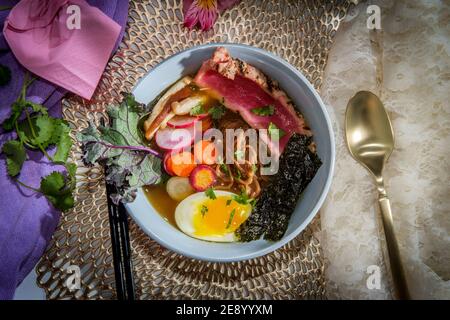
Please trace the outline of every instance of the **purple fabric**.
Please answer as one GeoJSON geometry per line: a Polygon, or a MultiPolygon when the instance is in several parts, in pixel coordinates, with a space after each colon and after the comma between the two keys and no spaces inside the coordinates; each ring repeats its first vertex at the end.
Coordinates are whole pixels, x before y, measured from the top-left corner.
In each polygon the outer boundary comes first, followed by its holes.
{"type": "MultiPolygon", "coordinates": [[[[42,255],[59,221],[60,213],[49,204],[45,197],[19,186],[8,177],[5,166],[5,158],[1,155],[0,160],[0,210],[0,299],[13,299],[15,289],[33,268],[42,255]]],[[[9,116],[11,103],[17,98],[23,82],[25,70],[18,63],[10,51],[4,37],[0,33],[0,63],[9,67],[12,73],[11,82],[6,86],[0,88],[0,124],[9,116]]],[[[65,91],[40,78],[33,83],[26,94],[30,99],[41,102],[49,109],[49,113],[54,116],[61,116],[61,99],[65,93],[65,91]]],[[[40,178],[56,170],[61,170],[61,166],[51,166],[41,153],[28,151],[29,160],[24,164],[19,179],[29,185],[39,187],[40,178]]],[[[97,7],[122,26],[122,32],[117,42],[116,47],[122,39],[128,15],[128,0],[86,0],[90,4],[97,7]]],[[[14,135],[11,133],[4,133],[0,128],[0,147],[14,135]]],[[[3,29],[3,24],[9,11],[0,11],[0,28],[3,29]]],[[[0,1],[0,6],[14,4],[18,1],[0,1]]]]}

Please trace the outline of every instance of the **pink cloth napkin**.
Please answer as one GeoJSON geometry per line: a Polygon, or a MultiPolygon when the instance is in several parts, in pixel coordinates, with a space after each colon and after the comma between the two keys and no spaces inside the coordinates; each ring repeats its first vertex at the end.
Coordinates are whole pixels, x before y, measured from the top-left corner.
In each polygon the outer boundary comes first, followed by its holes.
{"type": "Polygon", "coordinates": [[[4,25],[4,35],[15,56],[23,66],[35,74],[84,98],[89,100],[92,96],[109,59],[121,29],[120,25],[110,18],[97,8],[89,5],[85,0],[21,0],[11,11],[4,25]],[[74,18],[78,10],[72,11],[72,5],[79,6],[80,28],[69,29],[67,22],[73,26],[74,18]]]}

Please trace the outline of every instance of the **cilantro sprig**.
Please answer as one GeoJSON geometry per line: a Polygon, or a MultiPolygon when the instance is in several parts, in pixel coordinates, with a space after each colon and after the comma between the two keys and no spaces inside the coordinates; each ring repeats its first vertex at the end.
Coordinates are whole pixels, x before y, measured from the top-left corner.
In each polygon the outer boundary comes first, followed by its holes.
{"type": "Polygon", "coordinates": [[[23,145],[20,141],[14,140],[8,140],[3,146],[2,151],[6,156],[7,170],[8,174],[12,177],[16,176],[20,173],[22,166],[26,159],[26,153],[25,149],[23,145]]]}
{"type": "Polygon", "coordinates": [[[67,122],[63,120],[49,116],[47,110],[43,105],[35,103],[26,99],[26,93],[28,88],[35,79],[29,79],[27,72],[19,96],[11,107],[11,115],[1,124],[5,131],[15,131],[17,135],[16,139],[5,142],[1,151],[6,157],[7,172],[18,184],[31,190],[43,194],[51,202],[54,207],[63,211],[70,209],[74,206],[74,201],[73,192],[76,183],[75,178],[76,165],[67,162],[69,152],[72,145],[72,141],[69,135],[70,128],[67,122]],[[64,165],[66,169],[66,173],[54,171],[41,179],[39,188],[30,186],[19,180],[19,176],[22,168],[27,159],[26,149],[41,151],[50,162],[57,164],[64,165]],[[52,157],[46,150],[52,146],[56,146],[56,151],[52,157]],[[23,120],[20,119],[24,116],[23,120]]]}
{"type": "Polygon", "coordinates": [[[68,173],[66,176],[59,172],[55,171],[45,177],[41,180],[40,187],[40,192],[44,194],[54,207],[60,209],[64,211],[69,209],[73,207],[75,202],[73,195],[73,190],[75,189],[76,181],[75,177],[76,165],[72,163],[66,165],[66,169],[68,173]]]}
{"type": "Polygon", "coordinates": [[[279,128],[278,127],[277,125],[272,122],[270,122],[268,127],[268,131],[270,136],[272,140],[278,140],[282,138],[282,137],[286,135],[286,133],[283,129],[279,128]]]}
{"type": "Polygon", "coordinates": [[[269,116],[273,115],[275,111],[275,107],[272,105],[266,105],[268,106],[264,106],[251,109],[251,112],[257,115],[262,116],[269,116]]]}
{"type": "Polygon", "coordinates": [[[229,171],[228,166],[224,163],[220,163],[220,168],[222,172],[228,175],[229,175],[229,171]]]}
{"type": "Polygon", "coordinates": [[[256,200],[254,198],[250,198],[245,191],[242,191],[240,195],[233,195],[232,198],[234,201],[240,204],[245,205],[249,204],[253,206],[254,205],[256,200]]]}
{"type": "Polygon", "coordinates": [[[226,112],[226,108],[221,104],[219,104],[212,107],[208,110],[208,114],[212,116],[210,117],[215,120],[219,120],[220,119],[224,116],[226,112]]]}
{"type": "Polygon", "coordinates": [[[221,104],[216,105],[206,109],[203,103],[199,103],[191,109],[189,114],[192,116],[197,116],[206,114],[210,115],[213,120],[218,120],[223,117],[223,116],[226,112],[226,108],[221,104]]]}
{"type": "Polygon", "coordinates": [[[205,194],[207,197],[213,200],[217,199],[217,197],[215,193],[213,188],[211,187],[207,189],[206,188],[205,194]]]}
{"type": "Polygon", "coordinates": [[[231,227],[232,221],[235,215],[236,211],[235,207],[230,213],[229,219],[227,224],[226,229],[229,229],[231,227]]]}
{"type": "Polygon", "coordinates": [[[236,152],[234,153],[237,160],[244,160],[245,156],[245,151],[243,150],[236,150],[238,151],[234,151],[236,152]]]}
{"type": "Polygon", "coordinates": [[[190,110],[190,115],[193,116],[197,116],[203,114],[207,113],[206,112],[204,108],[202,103],[199,103],[190,110]]]}
{"type": "Polygon", "coordinates": [[[204,205],[202,205],[201,208],[201,213],[203,219],[204,217],[208,211],[208,207],[204,205]]]}

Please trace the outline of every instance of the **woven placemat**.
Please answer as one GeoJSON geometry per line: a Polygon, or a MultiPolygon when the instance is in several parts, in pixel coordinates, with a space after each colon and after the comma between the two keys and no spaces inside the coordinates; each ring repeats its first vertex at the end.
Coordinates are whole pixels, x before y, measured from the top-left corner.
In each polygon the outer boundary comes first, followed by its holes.
{"type": "MultiPolygon", "coordinates": [[[[130,4],[129,17],[126,33],[119,50],[108,65],[93,101],[87,102],[73,96],[63,100],[63,114],[73,128],[72,135],[86,127],[89,119],[98,122],[103,115],[106,104],[118,102],[121,91],[131,91],[139,79],[158,63],[175,53],[192,46],[212,42],[232,42],[253,45],[267,50],[285,59],[301,71],[319,91],[328,55],[336,30],[349,9],[352,1],[313,0],[309,1],[244,1],[221,16],[213,29],[205,33],[196,30],[188,31],[183,27],[181,1],[132,0],[130,4]]],[[[206,299],[211,298],[226,299],[230,298],[261,299],[321,299],[325,297],[325,283],[320,245],[315,235],[321,230],[318,216],[300,235],[284,247],[269,255],[243,262],[223,264],[203,262],[185,258],[160,246],[140,230],[134,222],[130,220],[130,232],[137,296],[141,299],[206,299]]],[[[36,268],[38,275],[38,285],[44,289],[48,299],[106,299],[115,298],[115,289],[109,226],[103,173],[101,167],[84,167],[80,160],[81,154],[80,146],[76,144],[70,156],[78,165],[77,175],[76,208],[62,215],[60,223],[45,254],[36,268]],[[73,292],[67,288],[66,281],[71,273],[66,270],[69,265],[77,265],[81,271],[81,287],[73,292]]]]}

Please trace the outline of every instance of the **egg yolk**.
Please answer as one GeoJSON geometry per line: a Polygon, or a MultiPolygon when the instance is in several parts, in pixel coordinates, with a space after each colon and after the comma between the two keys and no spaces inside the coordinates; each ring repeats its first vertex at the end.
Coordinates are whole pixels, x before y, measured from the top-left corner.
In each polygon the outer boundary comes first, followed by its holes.
{"type": "Polygon", "coordinates": [[[207,199],[202,201],[197,204],[193,220],[193,223],[196,235],[203,236],[222,235],[233,232],[247,219],[251,211],[251,205],[247,204],[247,205],[240,204],[235,201],[229,196],[219,196],[215,199],[207,199]]]}

